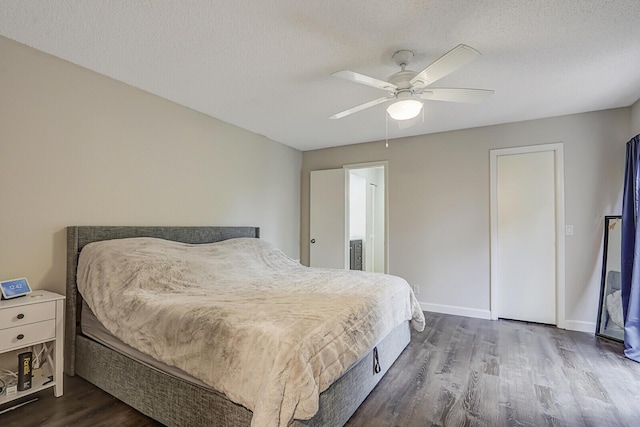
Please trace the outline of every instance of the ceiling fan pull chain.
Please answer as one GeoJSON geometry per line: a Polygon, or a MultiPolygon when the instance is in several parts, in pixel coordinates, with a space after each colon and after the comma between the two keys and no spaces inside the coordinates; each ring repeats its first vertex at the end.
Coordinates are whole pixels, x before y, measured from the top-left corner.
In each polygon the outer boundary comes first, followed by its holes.
{"type": "Polygon", "coordinates": [[[385,145],[387,149],[389,147],[388,140],[388,115],[385,111],[385,135],[386,139],[385,140],[385,145]]]}

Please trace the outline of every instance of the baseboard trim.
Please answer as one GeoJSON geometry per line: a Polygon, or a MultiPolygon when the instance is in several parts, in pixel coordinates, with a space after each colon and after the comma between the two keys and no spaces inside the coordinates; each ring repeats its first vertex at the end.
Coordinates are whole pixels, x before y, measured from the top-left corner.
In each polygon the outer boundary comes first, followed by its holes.
{"type": "Polygon", "coordinates": [[[420,302],[420,305],[423,311],[426,311],[444,314],[448,314],[468,317],[484,319],[489,320],[491,319],[491,314],[489,310],[474,309],[465,307],[437,304],[420,302]]]}
{"type": "Polygon", "coordinates": [[[595,334],[596,326],[596,322],[591,322],[572,320],[565,320],[565,329],[574,331],[585,332],[595,334]]]}
{"type": "MultiPolygon", "coordinates": [[[[469,317],[482,319],[491,320],[491,314],[490,310],[475,309],[464,307],[420,302],[421,309],[424,311],[469,317]]],[[[564,329],[569,330],[588,333],[595,334],[596,325],[595,322],[591,322],[574,320],[565,320],[565,325],[564,329]]]]}

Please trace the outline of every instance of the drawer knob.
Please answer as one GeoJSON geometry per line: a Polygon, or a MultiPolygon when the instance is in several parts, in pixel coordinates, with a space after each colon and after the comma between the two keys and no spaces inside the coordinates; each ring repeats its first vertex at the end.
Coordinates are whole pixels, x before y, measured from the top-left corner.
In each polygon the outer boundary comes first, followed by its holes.
{"type": "Polygon", "coordinates": [[[21,313],[17,315],[17,319],[22,319],[24,318],[24,314],[21,313]]]}
{"type": "Polygon", "coordinates": [[[24,335],[23,334],[19,334],[17,337],[18,340],[22,340],[24,337],[24,335]]]}

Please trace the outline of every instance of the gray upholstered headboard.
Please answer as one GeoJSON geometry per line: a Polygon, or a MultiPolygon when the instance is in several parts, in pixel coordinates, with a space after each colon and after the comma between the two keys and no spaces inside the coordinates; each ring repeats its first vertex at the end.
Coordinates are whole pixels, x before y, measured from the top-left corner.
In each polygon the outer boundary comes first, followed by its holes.
{"type": "Polygon", "coordinates": [[[192,244],[213,243],[229,239],[242,237],[259,238],[259,227],[193,226],[69,226],[67,230],[67,268],[66,291],[65,344],[65,372],[70,375],[75,375],[75,350],[76,334],[79,333],[80,309],[82,300],[77,290],[76,279],[78,259],[80,252],[85,245],[97,241],[137,237],[152,237],[192,244]]]}

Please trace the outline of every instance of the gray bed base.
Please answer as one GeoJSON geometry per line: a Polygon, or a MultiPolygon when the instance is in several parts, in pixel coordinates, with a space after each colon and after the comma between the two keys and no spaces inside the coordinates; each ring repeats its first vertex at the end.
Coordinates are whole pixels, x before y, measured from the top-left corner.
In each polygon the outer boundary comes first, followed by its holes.
{"type": "MultiPolygon", "coordinates": [[[[216,391],[196,385],[139,362],[100,344],[81,334],[80,323],[81,297],[78,292],[76,282],[78,255],[86,244],[97,241],[131,237],[155,237],[187,243],[210,243],[237,237],[259,237],[259,227],[145,227],[73,226],[67,228],[67,275],[65,332],[65,374],[78,375],[144,414],[168,426],[250,426],[252,413],[242,406],[234,403],[216,391]]],[[[410,322],[405,322],[397,327],[376,346],[381,369],[380,373],[373,373],[373,349],[328,389],[320,394],[320,410],[311,420],[294,420],[291,426],[342,426],[358,408],[410,341],[410,322]]]]}

